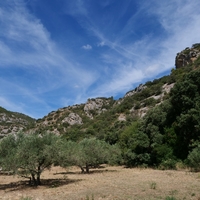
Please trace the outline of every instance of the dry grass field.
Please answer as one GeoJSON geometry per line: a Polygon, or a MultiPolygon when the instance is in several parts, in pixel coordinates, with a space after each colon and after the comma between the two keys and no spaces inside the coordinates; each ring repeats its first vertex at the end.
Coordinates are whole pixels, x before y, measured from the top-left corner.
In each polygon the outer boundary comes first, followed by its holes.
{"type": "Polygon", "coordinates": [[[27,180],[19,177],[0,175],[0,199],[9,200],[53,200],[137,200],[163,199],[170,200],[178,199],[193,200],[200,200],[200,173],[192,173],[188,171],[177,171],[165,170],[165,171],[149,169],[142,169],[136,168],[132,169],[121,167],[114,167],[106,166],[99,169],[93,169],[90,174],[81,174],[79,168],[74,167],[66,170],[59,167],[55,167],[50,171],[45,171],[42,175],[42,179],[43,185],[36,188],[28,186],[27,180]]]}

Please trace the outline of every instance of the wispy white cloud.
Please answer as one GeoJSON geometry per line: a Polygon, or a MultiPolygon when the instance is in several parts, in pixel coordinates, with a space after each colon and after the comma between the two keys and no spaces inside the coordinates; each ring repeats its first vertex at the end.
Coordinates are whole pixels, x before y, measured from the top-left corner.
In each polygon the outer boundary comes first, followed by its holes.
{"type": "Polygon", "coordinates": [[[65,11],[67,14],[76,15],[87,15],[88,12],[85,6],[85,4],[84,0],[74,0],[72,1],[64,1],[65,5],[65,11]]]}
{"type": "Polygon", "coordinates": [[[101,42],[97,44],[98,47],[102,47],[106,45],[104,41],[101,42]]]}
{"type": "Polygon", "coordinates": [[[103,43],[99,42],[98,47],[105,44],[111,49],[103,53],[101,57],[104,62],[112,67],[113,71],[108,80],[97,89],[95,89],[95,94],[107,95],[112,93],[116,93],[128,88],[141,81],[141,82],[147,79],[151,79],[156,76],[174,67],[176,53],[188,46],[194,43],[199,42],[200,38],[199,31],[200,33],[200,11],[199,13],[200,2],[193,0],[192,1],[188,0],[181,1],[179,0],[175,2],[171,0],[166,2],[162,2],[158,0],[153,0],[155,1],[145,4],[143,0],[139,5],[140,6],[136,13],[133,14],[121,32],[120,32],[113,38],[106,34],[98,27],[98,23],[91,18],[90,19],[90,26],[86,28],[97,37],[99,41],[104,41],[103,43]],[[127,43],[121,42],[127,35],[134,34],[134,29],[137,29],[138,18],[141,17],[141,12],[146,13],[150,17],[154,17],[161,27],[164,35],[158,35],[158,37],[147,32],[146,36],[134,41],[129,40],[127,43]],[[91,25],[95,23],[95,27],[91,25]]]}
{"type": "MultiPolygon", "coordinates": [[[[12,65],[13,63],[19,67],[28,67],[32,70],[41,70],[40,77],[47,76],[49,80],[52,74],[55,80],[56,81],[63,82],[62,78],[67,82],[66,76],[73,75],[79,80],[79,68],[70,56],[63,53],[51,38],[50,34],[48,31],[39,20],[29,13],[25,6],[24,7],[22,3],[20,6],[14,6],[10,8],[4,7],[0,9],[1,24],[0,41],[0,51],[5,53],[0,55],[0,60],[4,63],[3,67],[12,65]]],[[[90,49],[92,48],[89,44],[83,47],[86,49],[90,49]]],[[[82,69],[81,69],[83,73],[91,73],[82,69]]],[[[81,5],[81,0],[76,2],[81,5]]]]}
{"type": "Polygon", "coordinates": [[[53,44],[50,40],[48,32],[37,19],[30,15],[27,11],[24,6],[14,6],[10,8],[5,7],[1,8],[1,24],[2,30],[0,33],[1,39],[4,40],[4,46],[7,50],[7,57],[3,56],[0,57],[5,63],[7,61],[7,65],[14,63],[21,66],[26,65],[33,65],[37,67],[44,62],[46,62],[43,57],[44,53],[48,54],[52,54],[52,50],[53,44]],[[35,58],[40,57],[40,60],[35,58]]]}
{"type": "Polygon", "coordinates": [[[160,20],[160,22],[163,27],[169,34],[169,36],[166,41],[163,42],[164,45],[169,48],[177,48],[178,46],[179,50],[180,50],[194,43],[199,41],[200,39],[200,38],[199,34],[197,34],[200,30],[200,23],[199,19],[200,17],[200,13],[198,9],[197,9],[200,5],[200,1],[191,0],[193,1],[186,0],[184,1],[177,1],[173,8],[172,6],[174,2],[170,1],[169,5],[168,6],[164,5],[162,7],[159,3],[158,5],[158,9],[155,10],[155,15],[156,13],[160,20]],[[166,16],[169,15],[169,17],[166,16]],[[163,11],[164,13],[161,12],[163,11]]]}
{"type": "Polygon", "coordinates": [[[86,50],[91,50],[92,48],[92,46],[88,44],[81,47],[86,50]]]}
{"type": "Polygon", "coordinates": [[[108,96],[111,94],[114,96],[118,94],[121,90],[121,92],[126,92],[132,88],[133,79],[135,83],[141,83],[142,79],[144,78],[144,74],[142,70],[136,69],[132,66],[132,63],[130,63],[123,66],[122,64],[120,69],[119,67],[118,70],[115,71],[115,73],[110,81],[105,83],[98,87],[94,93],[95,97],[98,93],[101,96],[108,96]]]}

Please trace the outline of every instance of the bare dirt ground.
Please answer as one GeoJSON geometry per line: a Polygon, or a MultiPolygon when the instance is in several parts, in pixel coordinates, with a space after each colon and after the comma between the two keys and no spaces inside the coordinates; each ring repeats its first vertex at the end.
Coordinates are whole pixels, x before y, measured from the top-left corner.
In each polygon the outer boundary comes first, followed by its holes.
{"type": "Polygon", "coordinates": [[[90,174],[81,174],[80,169],[75,167],[67,169],[68,170],[59,167],[55,167],[50,171],[46,171],[41,175],[43,185],[36,188],[28,186],[28,181],[22,178],[4,175],[0,175],[0,199],[6,200],[10,199],[11,200],[29,199],[36,200],[137,200],[170,199],[200,200],[200,173],[194,173],[187,171],[177,171],[165,170],[165,171],[149,169],[138,169],[136,168],[132,169],[121,167],[115,167],[105,166],[104,168],[96,169],[92,169],[90,174]]]}

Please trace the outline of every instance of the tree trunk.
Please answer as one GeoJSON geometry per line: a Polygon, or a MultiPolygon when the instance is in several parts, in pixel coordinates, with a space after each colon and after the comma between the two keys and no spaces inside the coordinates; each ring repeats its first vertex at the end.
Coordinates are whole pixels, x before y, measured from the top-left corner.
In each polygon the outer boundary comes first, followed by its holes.
{"type": "Polygon", "coordinates": [[[30,179],[29,184],[30,182],[30,186],[32,182],[34,186],[36,186],[41,185],[40,174],[41,173],[37,173],[37,178],[35,178],[35,174],[31,174],[32,179],[30,179]]]}
{"type": "Polygon", "coordinates": [[[41,176],[41,171],[40,166],[38,166],[37,179],[37,184],[40,185],[41,185],[40,174],[41,176]]]}
{"type": "Polygon", "coordinates": [[[29,184],[31,187],[32,181],[31,176],[29,179],[29,184]]]}
{"type": "Polygon", "coordinates": [[[37,173],[37,185],[41,185],[40,174],[41,173],[37,173]]]}
{"type": "Polygon", "coordinates": [[[83,167],[79,165],[79,166],[81,169],[81,173],[84,173],[85,172],[83,167]]]}
{"type": "Polygon", "coordinates": [[[89,173],[89,166],[90,165],[86,164],[86,173],[89,173]]]}
{"type": "Polygon", "coordinates": [[[37,186],[37,180],[35,178],[35,174],[31,174],[34,186],[37,186]]]}

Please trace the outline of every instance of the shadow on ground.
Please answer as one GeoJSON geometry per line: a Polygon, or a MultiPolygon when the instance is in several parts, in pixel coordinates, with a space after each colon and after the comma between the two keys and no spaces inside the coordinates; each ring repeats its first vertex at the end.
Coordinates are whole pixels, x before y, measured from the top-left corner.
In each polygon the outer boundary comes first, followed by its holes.
{"type": "Polygon", "coordinates": [[[73,172],[67,171],[54,173],[54,175],[61,175],[59,174],[63,175],[76,174],[93,174],[102,173],[111,172],[115,172],[118,170],[112,170],[104,169],[106,170],[96,169],[90,169],[89,173],[83,173],[80,171],[82,170],[73,172]]]}
{"type": "Polygon", "coordinates": [[[5,190],[6,192],[20,190],[31,189],[36,189],[40,187],[53,188],[59,187],[65,185],[72,184],[83,180],[81,179],[72,180],[68,179],[41,179],[42,186],[30,186],[28,181],[22,181],[14,182],[7,184],[0,184],[0,190],[5,190]]]}

